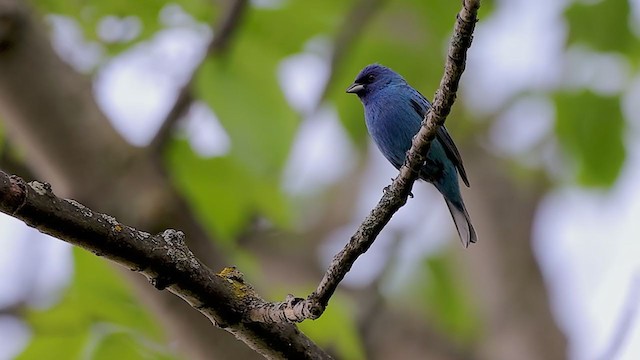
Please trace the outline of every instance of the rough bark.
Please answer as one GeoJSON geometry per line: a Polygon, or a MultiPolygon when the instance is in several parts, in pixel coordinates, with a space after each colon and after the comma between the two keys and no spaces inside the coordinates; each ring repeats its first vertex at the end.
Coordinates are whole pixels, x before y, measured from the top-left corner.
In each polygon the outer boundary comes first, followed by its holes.
{"type": "Polygon", "coordinates": [[[44,233],[85,249],[143,275],[159,290],[168,290],[186,302],[216,325],[224,328],[257,352],[270,359],[290,358],[301,359],[330,359],[327,354],[291,324],[269,325],[244,321],[246,310],[254,302],[261,301],[251,286],[245,283],[240,272],[232,268],[226,268],[219,274],[215,274],[192,253],[184,242],[184,233],[170,228],[155,236],[123,224],[112,216],[96,212],[73,200],[62,199],[56,196],[48,184],[35,181],[28,183],[16,176],[10,176],[0,170],[0,211],[24,221],[28,225],[44,233]]]}

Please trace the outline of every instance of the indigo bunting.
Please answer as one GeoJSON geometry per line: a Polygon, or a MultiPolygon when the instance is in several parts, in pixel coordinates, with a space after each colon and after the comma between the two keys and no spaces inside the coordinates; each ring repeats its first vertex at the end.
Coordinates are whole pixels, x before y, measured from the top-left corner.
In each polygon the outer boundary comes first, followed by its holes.
{"type": "MultiPolygon", "coordinates": [[[[367,66],[359,73],[354,82],[345,92],[357,94],[363,105],[368,132],[379,149],[389,162],[398,169],[403,165],[406,155],[412,144],[412,139],[421,127],[421,122],[431,105],[423,95],[408,84],[403,77],[392,70],[379,64],[373,64],[367,66]]],[[[469,183],[460,155],[451,137],[444,126],[441,126],[430,146],[426,161],[419,174],[419,178],[433,184],[442,195],[449,209],[461,240],[465,247],[477,241],[477,237],[462,199],[458,181],[458,174],[468,188],[469,183]]]]}

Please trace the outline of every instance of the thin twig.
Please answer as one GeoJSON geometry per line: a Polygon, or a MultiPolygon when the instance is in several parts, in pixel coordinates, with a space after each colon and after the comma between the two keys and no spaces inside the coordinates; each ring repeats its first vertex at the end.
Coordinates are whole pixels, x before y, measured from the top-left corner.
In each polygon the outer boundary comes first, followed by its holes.
{"type": "Polygon", "coordinates": [[[185,114],[194,100],[193,90],[193,86],[198,72],[207,58],[223,55],[228,48],[230,42],[239,27],[243,15],[247,7],[248,0],[234,0],[222,17],[214,31],[213,37],[208,46],[207,49],[200,62],[194,69],[189,78],[181,88],[172,108],[168,113],[148,147],[151,152],[155,154],[160,154],[165,145],[169,140],[176,124],[185,114]]]}
{"type": "Polygon", "coordinates": [[[308,319],[316,319],[324,312],[329,300],[339,284],[359,256],[365,253],[394,214],[405,204],[420,170],[424,163],[431,143],[439,127],[443,125],[455,100],[460,78],[465,68],[466,53],[471,44],[473,31],[475,27],[480,0],[464,0],[462,10],[458,13],[453,35],[449,48],[444,74],[439,87],[435,94],[432,106],[425,116],[422,127],[415,137],[399,174],[386,189],[381,199],[357,230],[343,250],[336,255],[316,290],[305,299],[289,296],[285,302],[260,304],[245,315],[251,320],[265,322],[298,322],[308,319]]]}

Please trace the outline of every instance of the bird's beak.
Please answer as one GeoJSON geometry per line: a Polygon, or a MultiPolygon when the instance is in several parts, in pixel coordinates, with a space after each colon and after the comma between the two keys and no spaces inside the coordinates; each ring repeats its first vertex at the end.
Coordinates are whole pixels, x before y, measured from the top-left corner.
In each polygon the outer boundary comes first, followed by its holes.
{"type": "Polygon", "coordinates": [[[354,83],[346,89],[346,93],[354,93],[356,94],[364,90],[364,84],[354,83]]]}

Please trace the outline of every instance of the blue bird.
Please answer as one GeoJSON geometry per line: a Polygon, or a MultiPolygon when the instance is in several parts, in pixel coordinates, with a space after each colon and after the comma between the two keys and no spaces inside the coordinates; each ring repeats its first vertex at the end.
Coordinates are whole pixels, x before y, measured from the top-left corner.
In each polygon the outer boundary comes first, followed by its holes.
{"type": "MultiPolygon", "coordinates": [[[[421,127],[421,122],[431,104],[423,95],[408,84],[403,77],[387,67],[377,64],[367,66],[359,73],[354,82],[345,92],[357,94],[363,105],[368,132],[379,149],[389,162],[398,169],[403,165],[406,155],[412,144],[412,139],[421,127]]],[[[477,241],[477,237],[462,199],[458,181],[458,174],[468,188],[469,183],[460,155],[451,137],[443,125],[438,130],[435,138],[430,147],[425,164],[420,171],[419,178],[433,184],[442,195],[449,209],[461,240],[465,247],[477,241]]]]}

